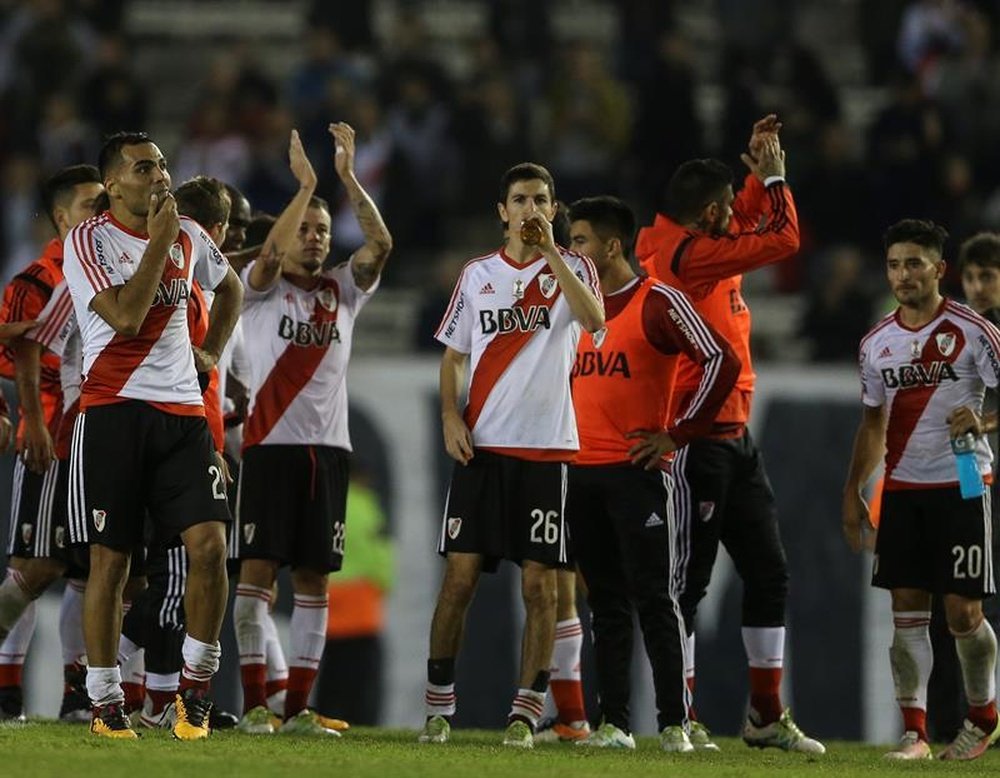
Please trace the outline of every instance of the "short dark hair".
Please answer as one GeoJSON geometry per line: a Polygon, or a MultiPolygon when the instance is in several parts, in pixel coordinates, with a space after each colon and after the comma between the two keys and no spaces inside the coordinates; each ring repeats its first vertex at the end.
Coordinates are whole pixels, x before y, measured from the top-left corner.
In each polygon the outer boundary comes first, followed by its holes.
{"type": "Polygon", "coordinates": [[[44,182],[42,189],[42,198],[45,211],[54,225],[58,228],[55,222],[55,207],[60,206],[65,206],[72,201],[76,186],[83,184],[94,183],[101,184],[102,182],[98,169],[94,166],[81,164],[63,168],[44,182]]]}
{"type": "Polygon", "coordinates": [[[689,223],[697,220],[706,206],[721,199],[727,186],[731,186],[733,182],[733,171],[724,163],[715,159],[692,159],[680,165],[669,180],[661,204],[661,211],[676,222],[682,224],[689,223]]]}
{"type": "Polygon", "coordinates": [[[109,174],[121,161],[121,151],[126,146],[136,145],[153,142],[145,132],[119,132],[107,137],[100,151],[98,165],[102,181],[106,181],[109,174]]]}
{"type": "Polygon", "coordinates": [[[102,190],[101,192],[95,200],[95,215],[110,210],[111,205],[110,200],[110,196],[106,190],[102,190]]]}
{"type": "Polygon", "coordinates": [[[563,201],[556,201],[556,211],[552,223],[553,236],[557,245],[565,246],[569,246],[570,242],[570,227],[569,208],[563,201]]]}
{"type": "Polygon", "coordinates": [[[505,203],[511,186],[518,181],[539,180],[543,181],[548,187],[550,197],[554,203],[556,198],[554,179],[549,171],[543,166],[537,163],[525,162],[509,168],[501,177],[498,203],[505,203]]]}
{"type": "Polygon", "coordinates": [[[249,206],[249,200],[238,188],[228,183],[224,183],[225,188],[229,196],[231,206],[230,211],[234,210],[234,208],[239,200],[245,200],[249,206]]]}
{"type": "Polygon", "coordinates": [[[967,265],[973,264],[985,268],[995,268],[1000,269],[1000,234],[992,232],[980,232],[963,242],[959,248],[958,266],[959,270],[964,270],[967,265]]]}
{"type": "Polygon", "coordinates": [[[231,203],[224,183],[217,179],[205,176],[196,176],[177,187],[174,192],[178,213],[191,218],[198,222],[203,228],[208,229],[227,222],[231,203]]]}
{"type": "Polygon", "coordinates": [[[620,239],[623,254],[628,257],[633,244],[636,227],[636,219],[630,207],[621,199],[611,196],[596,196],[577,200],[570,206],[569,213],[570,222],[587,221],[601,240],[620,239]]]}
{"type": "Polygon", "coordinates": [[[328,202],[324,198],[314,195],[310,197],[307,208],[318,208],[326,211],[332,218],[332,212],[328,202]]]}
{"type": "Polygon", "coordinates": [[[900,243],[912,243],[936,251],[939,256],[943,256],[943,249],[948,237],[948,233],[945,228],[930,220],[916,219],[902,219],[888,228],[883,237],[883,246],[886,251],[890,246],[900,243]]]}
{"type": "Polygon", "coordinates": [[[272,215],[264,213],[259,213],[252,218],[246,229],[245,246],[248,247],[260,246],[265,242],[266,238],[277,219],[272,215]]]}

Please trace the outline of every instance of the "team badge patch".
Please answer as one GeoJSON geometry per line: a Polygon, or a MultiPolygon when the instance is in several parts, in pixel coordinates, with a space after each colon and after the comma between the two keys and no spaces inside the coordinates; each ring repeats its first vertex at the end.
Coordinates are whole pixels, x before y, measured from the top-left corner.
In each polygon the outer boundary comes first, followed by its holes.
{"type": "Polygon", "coordinates": [[[956,345],[956,337],[954,333],[948,332],[950,333],[938,333],[935,338],[938,349],[942,356],[947,357],[951,355],[956,345]]]}
{"type": "Polygon", "coordinates": [[[183,269],[184,263],[184,255],[182,247],[179,243],[174,243],[169,250],[169,256],[174,265],[179,269],[183,269]]]}
{"type": "Polygon", "coordinates": [[[243,531],[245,542],[248,544],[252,544],[254,539],[256,526],[255,523],[248,523],[243,525],[243,531]]]}
{"type": "Polygon", "coordinates": [[[702,522],[709,522],[714,514],[715,506],[715,501],[701,501],[698,506],[699,512],[699,517],[702,522]]]}
{"type": "Polygon", "coordinates": [[[92,513],[93,521],[95,529],[99,532],[103,531],[106,523],[106,511],[97,509],[93,509],[92,513]]]}
{"type": "Polygon", "coordinates": [[[592,342],[595,349],[600,349],[607,335],[607,327],[604,327],[597,331],[598,332],[591,333],[592,342]]]}
{"type": "Polygon", "coordinates": [[[557,288],[557,281],[554,275],[550,274],[539,274],[539,287],[543,295],[546,299],[550,299],[554,295],[557,288]]]}
{"type": "Polygon", "coordinates": [[[65,528],[61,526],[55,528],[54,537],[56,547],[61,549],[65,548],[65,528]]]}
{"type": "Polygon", "coordinates": [[[336,293],[334,289],[328,287],[320,290],[317,295],[317,299],[322,307],[329,312],[334,312],[338,306],[338,302],[336,293]]]}
{"type": "Polygon", "coordinates": [[[450,517],[447,521],[447,531],[449,538],[453,540],[457,538],[461,530],[462,520],[460,517],[450,517]]]}
{"type": "Polygon", "coordinates": [[[21,527],[21,532],[22,542],[26,544],[30,543],[32,537],[33,531],[33,526],[28,523],[24,523],[21,527]]]}

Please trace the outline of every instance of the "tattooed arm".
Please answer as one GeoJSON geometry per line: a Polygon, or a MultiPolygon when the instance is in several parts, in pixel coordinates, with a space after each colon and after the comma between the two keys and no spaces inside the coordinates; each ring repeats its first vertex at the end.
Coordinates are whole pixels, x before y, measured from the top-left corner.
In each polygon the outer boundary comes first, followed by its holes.
{"type": "Polygon", "coordinates": [[[341,122],[329,125],[329,131],[336,143],[335,160],[336,172],[346,188],[352,209],[365,237],[365,244],[351,256],[351,266],[355,282],[362,290],[370,289],[381,273],[392,247],[392,238],[374,202],[358,181],[354,172],[355,132],[349,125],[341,122]]]}

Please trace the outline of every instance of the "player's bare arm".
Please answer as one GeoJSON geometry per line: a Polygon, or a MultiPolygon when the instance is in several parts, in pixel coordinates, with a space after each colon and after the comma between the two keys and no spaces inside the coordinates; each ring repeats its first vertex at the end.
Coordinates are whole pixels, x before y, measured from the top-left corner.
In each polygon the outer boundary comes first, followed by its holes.
{"type": "Polygon", "coordinates": [[[243,289],[239,279],[231,267],[223,280],[214,290],[215,295],[210,312],[208,332],[200,348],[192,346],[195,355],[196,369],[200,372],[206,372],[215,366],[234,328],[242,307],[243,289]]]}
{"type": "Polygon", "coordinates": [[[17,340],[13,345],[15,372],[15,379],[18,391],[21,415],[24,420],[23,438],[17,441],[17,450],[29,470],[40,474],[45,472],[55,457],[54,445],[46,423],[40,395],[40,362],[43,348],[40,343],[23,338],[17,340]]]}
{"type": "Polygon", "coordinates": [[[464,465],[470,461],[474,454],[472,437],[459,408],[459,394],[463,388],[469,356],[446,346],[440,369],[440,386],[442,425],[444,441],[447,452],[452,458],[464,465]]]}
{"type": "Polygon", "coordinates": [[[180,223],[175,200],[169,190],[151,193],[147,221],[148,242],[136,272],[126,283],[103,290],[92,299],[90,307],[120,335],[133,336],[138,333],[150,309],[163,273],[168,251],[177,238],[180,228],[180,223]]]}
{"type": "Polygon", "coordinates": [[[578,278],[565,262],[556,246],[551,223],[542,214],[531,214],[524,221],[535,221],[541,229],[541,239],[538,244],[538,249],[542,252],[560,287],[573,315],[587,332],[595,332],[604,327],[605,320],[603,304],[585,283],[578,278]]]}
{"type": "Polygon", "coordinates": [[[967,433],[971,433],[977,437],[981,436],[985,431],[984,420],[969,407],[964,405],[953,409],[946,419],[949,425],[949,434],[952,439],[957,438],[967,433]]]}
{"type": "Polygon", "coordinates": [[[866,534],[873,532],[874,528],[869,515],[869,509],[862,496],[862,491],[884,454],[887,415],[884,406],[874,407],[864,406],[862,419],[856,434],[847,480],[844,489],[842,507],[842,526],[845,537],[852,550],[856,552],[865,546],[866,534]]]}
{"type": "Polygon", "coordinates": [[[31,320],[27,321],[13,322],[0,324],[0,344],[6,344],[24,335],[39,325],[37,320],[31,320]]]}
{"type": "Polygon", "coordinates": [[[316,188],[317,178],[314,170],[306,155],[297,131],[292,129],[289,146],[289,168],[301,187],[279,216],[270,230],[261,250],[260,257],[251,268],[248,280],[251,288],[257,291],[267,291],[277,282],[282,270],[282,258],[293,248],[300,225],[316,188]]]}
{"type": "Polygon", "coordinates": [[[351,267],[355,282],[363,290],[369,289],[380,275],[392,248],[392,238],[374,202],[356,178],[354,166],[355,152],[355,132],[347,123],[331,123],[328,129],[335,142],[334,162],[336,171],[347,192],[351,207],[365,238],[365,244],[351,257],[351,267]]]}

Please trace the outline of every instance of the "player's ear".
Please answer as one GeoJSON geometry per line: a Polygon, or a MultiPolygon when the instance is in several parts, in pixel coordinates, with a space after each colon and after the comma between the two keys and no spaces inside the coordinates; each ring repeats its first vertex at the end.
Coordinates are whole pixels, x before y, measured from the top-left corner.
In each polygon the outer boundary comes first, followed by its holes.
{"type": "Polygon", "coordinates": [[[507,214],[507,210],[504,203],[497,202],[497,209],[499,217],[506,226],[509,220],[507,214]]]}

